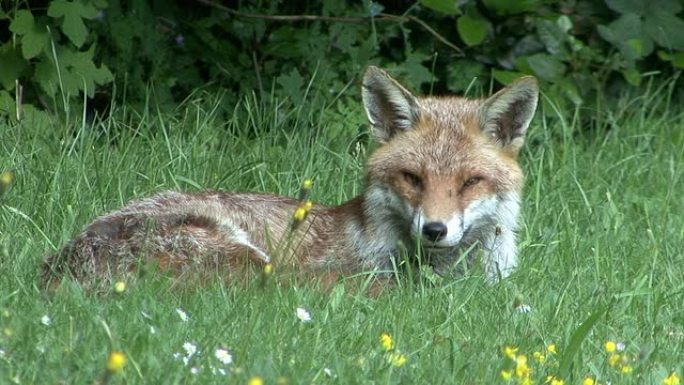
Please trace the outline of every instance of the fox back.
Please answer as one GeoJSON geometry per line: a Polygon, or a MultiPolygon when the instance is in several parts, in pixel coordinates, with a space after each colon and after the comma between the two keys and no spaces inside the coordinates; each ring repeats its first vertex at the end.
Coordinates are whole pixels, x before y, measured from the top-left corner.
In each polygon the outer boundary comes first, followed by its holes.
{"type": "Polygon", "coordinates": [[[538,89],[535,78],[524,77],[488,98],[480,100],[455,97],[416,97],[383,71],[370,66],[364,75],[362,90],[363,101],[378,147],[367,162],[364,193],[340,206],[328,207],[277,195],[207,191],[192,193],[170,191],[132,202],[120,209],[97,218],[61,250],[49,256],[43,266],[43,279],[48,286],[67,274],[87,285],[109,284],[113,279],[139,272],[141,264],[151,263],[181,274],[199,267],[228,278],[245,276],[250,269],[270,264],[325,277],[335,277],[366,272],[391,272],[401,252],[419,254],[441,274],[450,274],[458,260],[470,261],[479,254],[489,280],[507,276],[517,265],[516,234],[523,180],[517,157],[537,105],[538,89]]]}

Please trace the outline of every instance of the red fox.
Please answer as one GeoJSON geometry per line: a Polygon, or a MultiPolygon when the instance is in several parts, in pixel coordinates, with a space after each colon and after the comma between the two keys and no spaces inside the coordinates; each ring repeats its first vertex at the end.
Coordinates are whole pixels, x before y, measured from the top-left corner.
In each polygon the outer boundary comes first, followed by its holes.
{"type": "Polygon", "coordinates": [[[43,278],[48,282],[57,282],[66,274],[81,282],[108,282],[135,271],[139,263],[152,262],[164,268],[182,272],[197,266],[208,267],[225,277],[243,274],[245,266],[272,264],[314,274],[352,275],[363,272],[393,271],[401,252],[424,256],[438,273],[447,274],[457,260],[470,261],[479,249],[487,280],[493,281],[508,276],[517,265],[516,235],[523,178],[517,159],[526,131],[535,112],[538,98],[538,86],[535,77],[523,77],[490,97],[480,100],[457,97],[416,97],[381,69],[370,66],[363,77],[362,99],[374,136],[380,145],[367,161],[365,189],[361,195],[339,206],[327,207],[277,195],[208,191],[193,193],[170,191],[132,202],[121,209],[97,218],[59,252],[48,257],[43,267],[43,278]]]}

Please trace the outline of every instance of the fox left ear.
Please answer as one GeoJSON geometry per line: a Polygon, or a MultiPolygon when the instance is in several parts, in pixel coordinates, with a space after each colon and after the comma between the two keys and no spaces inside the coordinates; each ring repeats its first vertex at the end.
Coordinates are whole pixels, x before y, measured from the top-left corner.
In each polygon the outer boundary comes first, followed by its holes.
{"type": "Polygon", "coordinates": [[[539,92],[537,80],[530,75],[519,79],[485,100],[480,110],[480,124],[483,132],[490,137],[503,148],[515,153],[519,151],[524,141],[524,136],[536,110],[539,92]]]}
{"type": "Polygon", "coordinates": [[[417,99],[406,89],[384,71],[371,65],[366,71],[363,78],[362,93],[363,103],[375,137],[381,143],[388,141],[397,133],[411,129],[420,117],[420,108],[417,99]]]}

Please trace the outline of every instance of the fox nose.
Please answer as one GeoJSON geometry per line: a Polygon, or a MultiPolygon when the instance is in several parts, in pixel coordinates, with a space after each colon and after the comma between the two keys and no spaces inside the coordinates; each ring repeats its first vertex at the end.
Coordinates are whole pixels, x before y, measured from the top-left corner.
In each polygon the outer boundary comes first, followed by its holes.
{"type": "Polygon", "coordinates": [[[444,223],[440,222],[429,222],[424,224],[422,230],[424,237],[428,240],[432,242],[436,242],[440,240],[446,236],[447,232],[447,227],[444,223]]]}

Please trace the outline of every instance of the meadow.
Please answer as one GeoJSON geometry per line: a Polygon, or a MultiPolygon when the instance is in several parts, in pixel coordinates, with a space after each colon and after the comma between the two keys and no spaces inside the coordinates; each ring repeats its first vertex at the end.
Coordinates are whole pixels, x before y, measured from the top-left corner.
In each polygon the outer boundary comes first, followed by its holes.
{"type": "Polygon", "coordinates": [[[92,294],[67,281],[53,295],[42,292],[38,284],[38,269],[44,256],[60,247],[93,218],[132,199],[166,189],[264,191],[295,196],[304,179],[313,178],[312,199],[334,205],[357,195],[363,189],[363,163],[372,146],[359,96],[323,100],[312,97],[299,103],[246,95],[227,119],[219,117],[220,98],[196,93],[173,112],[160,112],[152,105],[140,114],[115,105],[110,115],[90,121],[76,111],[56,117],[30,113],[19,123],[0,122],[0,171],[7,170],[0,206],[0,383],[76,384],[107,383],[152,384],[490,384],[679,384],[684,368],[684,110],[669,99],[672,89],[664,82],[622,99],[613,107],[582,112],[595,118],[592,129],[582,125],[578,114],[560,112],[546,99],[531,127],[520,158],[527,176],[520,235],[521,267],[507,280],[490,286],[477,266],[459,279],[446,280],[422,271],[420,280],[400,280],[396,288],[375,298],[362,294],[359,281],[342,281],[328,291],[318,289],[315,282],[281,286],[275,278],[244,285],[225,285],[218,279],[190,289],[165,276],[149,276],[113,287],[110,293],[92,294]]]}

